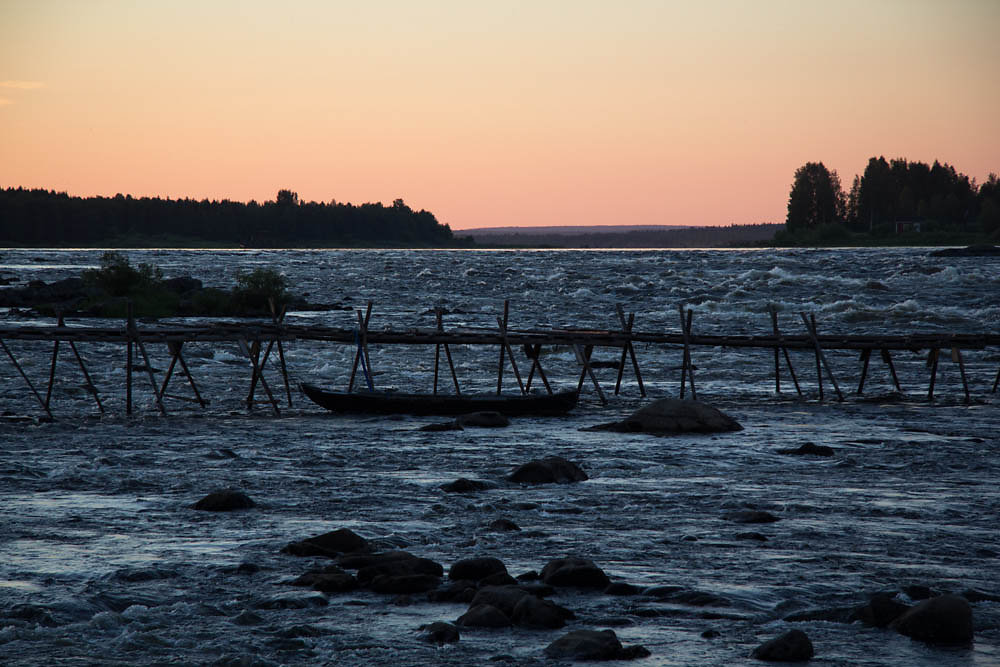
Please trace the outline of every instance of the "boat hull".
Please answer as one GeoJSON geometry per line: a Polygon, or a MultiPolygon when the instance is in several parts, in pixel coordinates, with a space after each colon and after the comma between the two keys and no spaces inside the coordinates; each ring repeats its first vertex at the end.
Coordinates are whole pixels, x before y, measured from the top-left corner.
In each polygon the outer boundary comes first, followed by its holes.
{"type": "Polygon", "coordinates": [[[529,415],[563,415],[575,406],[578,398],[578,391],[568,391],[551,394],[506,396],[502,395],[439,395],[392,392],[346,392],[332,391],[304,382],[300,387],[305,395],[318,405],[333,412],[344,413],[408,414],[423,415],[458,415],[483,411],[496,411],[508,416],[529,415]]]}

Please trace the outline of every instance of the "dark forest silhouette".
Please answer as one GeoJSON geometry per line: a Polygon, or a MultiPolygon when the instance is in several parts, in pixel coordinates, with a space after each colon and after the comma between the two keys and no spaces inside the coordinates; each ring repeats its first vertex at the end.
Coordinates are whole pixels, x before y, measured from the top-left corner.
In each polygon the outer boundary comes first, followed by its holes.
{"type": "Polygon", "coordinates": [[[994,173],[980,186],[950,165],[936,161],[932,165],[900,158],[888,161],[881,157],[870,159],[863,174],[855,177],[849,192],[845,193],[836,171],[829,170],[820,162],[808,162],[797,170],[789,197],[785,231],[776,237],[777,242],[799,239],[833,242],[864,234],[874,239],[885,239],[898,235],[920,233],[922,238],[960,238],[998,241],[1000,237],[1000,180],[994,173]]]}
{"type": "Polygon", "coordinates": [[[81,198],[42,189],[0,188],[0,245],[18,247],[61,246],[99,246],[104,247],[210,245],[230,247],[329,247],[333,246],[432,247],[468,245],[468,241],[455,237],[448,226],[440,224],[432,213],[424,210],[414,211],[399,198],[389,207],[377,202],[364,204],[301,202],[295,192],[280,189],[275,201],[265,203],[183,199],[134,198],[129,195],[81,198]]]}

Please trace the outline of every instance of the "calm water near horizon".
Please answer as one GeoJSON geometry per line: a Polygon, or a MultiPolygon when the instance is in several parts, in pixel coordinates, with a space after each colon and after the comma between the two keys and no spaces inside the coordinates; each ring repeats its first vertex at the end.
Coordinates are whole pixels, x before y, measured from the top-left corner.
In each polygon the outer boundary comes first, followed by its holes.
{"type": "MultiPolygon", "coordinates": [[[[265,405],[247,413],[248,366],[235,345],[186,344],[186,359],[210,407],[167,401],[168,416],[158,415],[145,376],[135,376],[137,417],[124,418],[124,351],[118,346],[79,344],[108,412],[100,418],[68,348],[62,348],[53,399],[54,424],[0,420],[0,664],[414,665],[547,664],[542,649],[570,628],[614,629],[624,644],[644,644],[653,654],[635,665],[750,665],[753,647],[795,626],[810,635],[822,665],[1000,665],[1000,602],[973,603],[976,638],[971,648],[928,647],[891,631],[831,622],[782,620],[792,613],[864,604],[872,593],[920,584],[942,592],[980,591],[1000,596],[1000,460],[1000,394],[989,393],[1000,364],[998,349],[964,352],[973,401],[965,404],[958,366],[943,354],[933,402],[928,402],[927,352],[893,354],[904,392],[896,393],[885,365],[873,356],[863,397],[855,394],[861,365],[856,354],[828,353],[846,401],[819,400],[812,354],[791,352],[806,397],[798,399],[783,365],[782,394],[775,394],[771,351],[694,348],[698,396],[742,422],[741,433],[661,438],[580,431],[584,427],[620,418],[653,398],[678,395],[681,350],[641,345],[636,350],[650,399],[642,399],[628,368],[622,394],[603,407],[588,384],[578,407],[566,418],[517,418],[508,429],[431,433],[417,429],[440,418],[331,417],[293,390],[293,406],[274,419],[265,405]],[[436,620],[454,621],[468,607],[359,592],[324,596],[325,605],[296,609],[263,609],[278,597],[316,603],[315,596],[287,584],[318,561],[279,553],[288,542],[341,527],[445,565],[473,556],[498,556],[515,576],[568,554],[592,558],[613,580],[710,594],[710,606],[590,593],[557,592],[552,599],[577,613],[565,631],[463,629],[460,643],[440,649],[418,641],[417,627],[436,620]],[[578,484],[524,488],[503,479],[519,463],[552,454],[579,462],[591,479],[578,484]],[[218,515],[189,508],[211,490],[239,487],[259,504],[255,509],[218,515]],[[493,481],[497,488],[470,495],[444,493],[438,486],[461,477],[493,481]],[[781,520],[748,527],[725,519],[736,509],[766,509],[781,520]],[[834,457],[793,457],[776,453],[809,442],[831,446],[834,457]],[[513,520],[523,531],[499,534],[487,528],[498,517],[513,520]],[[762,534],[766,541],[737,538],[748,530],[762,534]]],[[[512,328],[619,328],[615,303],[636,314],[636,331],[679,331],[678,304],[693,308],[695,333],[770,333],[769,306],[777,307],[783,332],[803,333],[799,312],[815,313],[821,333],[996,333],[1000,327],[1000,261],[993,258],[930,258],[926,249],[436,251],[378,250],[126,250],[131,262],[154,262],[169,277],[190,275],[210,286],[230,288],[239,269],[278,268],[309,301],[361,307],[373,300],[372,328],[432,327],[435,306],[446,308],[445,326],[494,327],[508,298],[512,328]]],[[[0,250],[0,278],[53,281],[99,264],[100,250],[0,250]]],[[[429,392],[433,374],[433,346],[372,348],[376,387],[429,392]]],[[[346,388],[354,348],[297,341],[285,346],[291,379],[346,388]]],[[[452,349],[463,390],[496,388],[497,350],[459,346],[452,349]]],[[[37,405],[5,355],[0,358],[0,413],[38,416],[37,405]]],[[[38,388],[46,386],[52,344],[7,341],[38,388]]],[[[556,386],[575,386],[578,370],[572,350],[556,348],[543,355],[545,371],[556,386]]],[[[354,310],[288,313],[289,323],[354,327],[354,310]]],[[[150,346],[151,364],[162,372],[170,361],[166,350],[150,346]]],[[[51,323],[0,311],[5,324],[51,323]]],[[[597,375],[610,395],[617,371],[602,368],[597,375]]],[[[598,349],[594,358],[617,362],[619,351],[598,349]]],[[[272,371],[268,380],[284,401],[284,385],[272,371]]],[[[179,376],[170,382],[175,393],[187,391],[179,376]]],[[[508,366],[505,388],[517,390],[508,366]]]]}

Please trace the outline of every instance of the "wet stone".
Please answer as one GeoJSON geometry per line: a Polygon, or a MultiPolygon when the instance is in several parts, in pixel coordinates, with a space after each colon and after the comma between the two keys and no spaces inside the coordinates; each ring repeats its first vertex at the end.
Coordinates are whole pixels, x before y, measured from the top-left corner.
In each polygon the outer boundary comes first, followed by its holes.
{"type": "Polygon", "coordinates": [[[797,448],[778,449],[777,453],[785,455],[810,455],[824,457],[833,457],[834,451],[831,447],[823,445],[817,445],[811,442],[807,442],[797,448]]]}
{"type": "Polygon", "coordinates": [[[964,645],[973,641],[973,619],[971,606],[965,598],[955,595],[947,594],[928,599],[909,609],[891,623],[890,627],[898,632],[911,638],[931,644],[950,645],[964,645]]]}
{"type": "Polygon", "coordinates": [[[569,558],[555,559],[546,564],[541,573],[541,579],[547,584],[558,587],[590,588],[604,590],[610,582],[606,574],[592,560],[580,558],[571,557],[569,558]]]}
{"type": "Polygon", "coordinates": [[[515,483],[532,484],[559,483],[568,483],[585,481],[589,478],[579,465],[559,456],[550,456],[539,460],[533,460],[519,466],[508,476],[508,480],[515,483]]]}
{"type": "Polygon", "coordinates": [[[472,605],[467,612],[457,619],[457,626],[497,628],[508,627],[512,625],[510,618],[500,610],[491,605],[486,604],[472,605]]]}
{"type": "Polygon", "coordinates": [[[460,633],[457,626],[446,622],[438,621],[420,627],[421,634],[418,637],[423,641],[440,645],[458,642],[460,638],[460,633]]]}
{"type": "Polygon", "coordinates": [[[475,480],[464,478],[460,478],[452,482],[442,484],[439,488],[446,492],[453,493],[473,493],[490,489],[495,488],[495,484],[490,482],[479,480],[475,480]]]}
{"type": "Polygon", "coordinates": [[[757,510],[740,510],[725,514],[724,517],[727,520],[743,524],[755,524],[770,523],[778,521],[780,519],[769,512],[757,510]]]}
{"type": "Polygon", "coordinates": [[[811,659],[814,655],[814,650],[811,640],[802,630],[794,629],[762,644],[753,650],[752,657],[759,660],[775,662],[798,662],[811,659]]]}
{"type": "Polygon", "coordinates": [[[207,495],[192,505],[192,509],[203,511],[221,512],[248,509],[254,507],[255,503],[243,492],[232,490],[224,490],[211,493],[207,495]]]}
{"type": "Polygon", "coordinates": [[[545,656],[556,659],[589,660],[599,661],[606,660],[623,660],[634,659],[649,656],[649,651],[639,645],[627,648],[622,646],[615,633],[611,630],[596,631],[592,630],[575,630],[559,638],[548,645],[545,650],[545,656]]]}
{"type": "Polygon", "coordinates": [[[350,530],[342,528],[297,542],[290,543],[281,552],[297,556],[323,556],[333,558],[341,555],[370,549],[368,541],[350,530]]]}

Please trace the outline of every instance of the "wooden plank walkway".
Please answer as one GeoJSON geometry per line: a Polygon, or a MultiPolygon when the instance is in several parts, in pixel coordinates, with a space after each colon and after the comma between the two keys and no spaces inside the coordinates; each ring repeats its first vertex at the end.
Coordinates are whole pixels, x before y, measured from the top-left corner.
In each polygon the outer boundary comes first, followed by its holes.
{"type": "MultiPolygon", "coordinates": [[[[502,391],[505,366],[510,365],[522,393],[529,391],[536,372],[550,394],[552,390],[540,361],[542,347],[571,347],[581,368],[577,386],[582,389],[588,377],[602,403],[607,400],[591,364],[592,351],[597,347],[617,348],[621,353],[614,393],[618,395],[629,358],[642,396],[646,393],[635,349],[636,344],[682,348],[680,398],[689,388],[692,398],[697,399],[692,349],[698,347],[768,349],[774,352],[775,392],[781,393],[781,352],[798,394],[803,393],[788,350],[810,350],[815,354],[816,380],[821,401],[824,396],[824,373],[841,401],[844,397],[824,350],[859,351],[862,367],[857,393],[862,394],[872,352],[878,350],[898,392],[902,390],[891,353],[928,351],[927,365],[930,369],[928,399],[933,398],[941,349],[949,352],[959,368],[966,401],[971,399],[962,351],[1000,347],[1000,333],[919,333],[888,335],[821,334],[814,315],[799,314],[806,333],[798,334],[781,333],[776,311],[770,311],[771,333],[726,335],[694,333],[692,310],[679,305],[679,331],[643,331],[635,328],[636,313],[626,314],[620,305],[616,307],[621,330],[572,328],[520,329],[509,327],[509,302],[504,302],[503,317],[497,317],[497,328],[467,327],[445,329],[440,309],[435,310],[435,328],[373,329],[370,325],[373,305],[370,301],[365,311],[357,310],[357,328],[286,324],[283,312],[273,312],[271,322],[211,322],[193,325],[153,323],[140,326],[130,313],[122,326],[67,326],[61,316],[55,325],[24,326],[0,325],[0,346],[49,417],[60,342],[69,343],[100,411],[105,411],[76,343],[123,344],[126,348],[126,413],[132,413],[132,369],[145,371],[155,396],[157,408],[165,414],[164,397],[207,405],[182,355],[185,343],[234,343],[247,359],[252,373],[247,407],[254,407],[256,389],[259,384],[276,416],[281,411],[264,373],[271,352],[276,349],[289,407],[293,402],[284,353],[284,343],[303,341],[351,345],[356,348],[347,391],[353,390],[358,368],[369,390],[375,389],[369,351],[369,345],[434,345],[434,394],[438,392],[440,352],[444,347],[456,393],[462,393],[451,355],[451,345],[498,347],[497,394],[502,391]],[[47,391],[42,397],[5,341],[34,341],[54,344],[47,391]],[[170,366],[159,386],[150,367],[146,346],[165,344],[171,356],[170,366]],[[167,394],[168,383],[178,365],[194,396],[167,394]],[[520,348],[531,364],[526,383],[521,376],[513,350],[520,348]],[[140,353],[144,364],[135,366],[132,353],[140,353]]],[[[995,393],[1000,383],[999,370],[991,390],[995,393]]]]}

